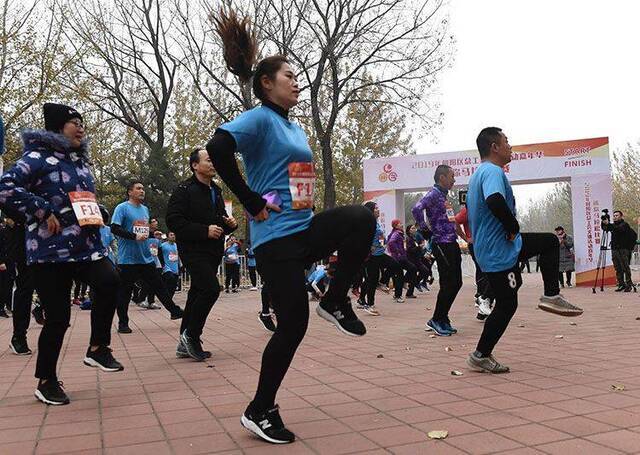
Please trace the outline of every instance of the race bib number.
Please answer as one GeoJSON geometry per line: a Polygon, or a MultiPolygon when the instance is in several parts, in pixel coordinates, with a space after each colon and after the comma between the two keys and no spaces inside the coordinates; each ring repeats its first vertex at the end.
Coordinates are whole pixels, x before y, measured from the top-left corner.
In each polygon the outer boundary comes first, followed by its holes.
{"type": "Polygon", "coordinates": [[[316,177],[313,163],[291,163],[288,165],[289,179],[289,185],[292,198],[292,207],[294,210],[305,209],[311,209],[314,204],[314,199],[315,181],[316,177]]]}
{"type": "Polygon", "coordinates": [[[139,234],[149,236],[150,228],[149,230],[148,222],[145,220],[136,220],[133,224],[133,233],[137,235],[139,234]]]}
{"type": "Polygon", "coordinates": [[[150,251],[152,256],[157,257],[158,255],[158,248],[156,244],[152,244],[151,246],[150,244],[150,251]]]}
{"type": "Polygon", "coordinates": [[[169,261],[172,262],[177,262],[178,260],[178,254],[173,252],[170,252],[168,256],[169,261]]]}
{"type": "Polygon", "coordinates": [[[99,226],[103,225],[103,221],[101,213],[94,194],[87,191],[76,191],[69,193],[70,202],[80,226],[99,226]]]}
{"type": "Polygon", "coordinates": [[[233,262],[237,261],[238,257],[238,255],[236,254],[229,254],[228,256],[228,260],[231,261],[235,261],[233,262]]]}
{"type": "Polygon", "coordinates": [[[452,205],[451,206],[450,202],[447,201],[445,202],[445,206],[447,217],[449,222],[455,223],[455,214],[452,205]]]}

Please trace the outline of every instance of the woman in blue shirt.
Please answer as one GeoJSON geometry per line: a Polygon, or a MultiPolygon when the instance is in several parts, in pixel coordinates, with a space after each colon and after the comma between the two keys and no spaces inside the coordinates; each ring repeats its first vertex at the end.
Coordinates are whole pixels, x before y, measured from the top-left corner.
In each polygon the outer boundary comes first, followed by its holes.
{"type": "Polygon", "coordinates": [[[259,381],[255,396],[240,420],[246,428],[265,440],[274,443],[289,443],[296,439],[294,434],[285,428],[275,402],[276,394],[307,328],[309,311],[304,270],[311,264],[337,250],[339,258],[334,279],[316,310],[320,316],[336,325],[341,332],[354,336],[365,335],[366,329],[355,315],[347,295],[351,282],[366,258],[375,228],[375,221],[371,212],[361,206],[341,207],[313,215],[315,179],[312,153],[306,135],[300,126],[289,119],[289,110],[297,104],[300,91],[294,71],[284,56],[266,57],[255,66],[257,46],[247,18],[241,20],[232,12],[217,19],[218,32],[223,39],[227,66],[244,84],[251,81],[254,95],[261,101],[261,105],[220,126],[207,146],[210,158],[222,179],[238,198],[251,216],[251,241],[256,257],[258,268],[268,287],[278,324],[264,351],[259,381]],[[247,178],[246,183],[239,170],[235,157],[236,151],[242,155],[247,178]]]}

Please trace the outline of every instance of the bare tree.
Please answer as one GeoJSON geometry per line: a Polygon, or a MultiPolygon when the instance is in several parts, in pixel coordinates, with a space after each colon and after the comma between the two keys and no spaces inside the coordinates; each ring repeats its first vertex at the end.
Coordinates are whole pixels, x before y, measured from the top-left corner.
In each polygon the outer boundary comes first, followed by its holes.
{"type": "Polygon", "coordinates": [[[85,78],[83,87],[79,87],[79,93],[96,108],[127,127],[132,128],[148,147],[148,153],[141,168],[143,175],[139,176],[147,186],[154,190],[149,192],[151,208],[164,211],[164,203],[175,183],[172,166],[168,166],[166,144],[168,123],[172,107],[170,103],[176,83],[177,73],[181,63],[170,51],[170,32],[175,26],[174,15],[168,1],[158,0],[114,0],[108,5],[99,0],[89,0],[84,2],[73,2],[66,5],[64,17],[65,29],[69,42],[79,54],[74,70],[85,78]]]}
{"type": "Polygon", "coordinates": [[[353,103],[385,103],[413,115],[419,116],[427,128],[439,121],[439,113],[429,103],[437,73],[449,63],[453,40],[447,33],[448,23],[442,0],[419,0],[412,2],[405,0],[264,0],[268,4],[267,13],[270,17],[259,24],[262,38],[270,41],[299,67],[307,94],[313,128],[321,150],[324,187],[324,208],[335,207],[336,197],[332,147],[336,123],[343,110],[353,103]],[[372,85],[380,89],[380,97],[369,100],[365,94],[372,85]]]}

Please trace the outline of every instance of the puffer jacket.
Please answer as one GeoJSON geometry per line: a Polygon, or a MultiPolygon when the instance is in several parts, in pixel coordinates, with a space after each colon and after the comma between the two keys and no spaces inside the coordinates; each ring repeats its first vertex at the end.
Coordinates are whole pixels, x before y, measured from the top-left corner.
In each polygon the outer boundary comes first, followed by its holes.
{"type": "Polygon", "coordinates": [[[407,259],[406,249],[405,248],[404,241],[405,239],[403,230],[398,229],[394,229],[389,235],[387,241],[387,248],[391,256],[396,260],[402,260],[407,259]]]}
{"type": "Polygon", "coordinates": [[[23,155],[0,179],[0,208],[22,212],[26,218],[26,251],[28,264],[78,262],[99,260],[107,255],[106,249],[102,244],[98,226],[85,226],[81,228],[73,210],[68,193],[74,191],[88,191],[95,194],[94,180],[90,171],[87,156],[88,148],[85,140],[78,149],[73,149],[69,140],[61,134],[43,130],[25,130],[22,134],[24,149],[23,155]],[[47,228],[47,218],[53,213],[58,219],[63,230],[58,234],[51,234],[47,228]]]}

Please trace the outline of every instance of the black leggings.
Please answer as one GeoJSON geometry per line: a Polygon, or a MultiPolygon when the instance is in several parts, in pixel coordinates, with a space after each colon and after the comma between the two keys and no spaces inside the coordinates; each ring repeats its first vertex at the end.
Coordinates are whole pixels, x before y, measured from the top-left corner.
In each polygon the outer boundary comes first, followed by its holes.
{"type": "MultiPolygon", "coordinates": [[[[404,283],[404,277],[402,268],[396,260],[390,256],[384,254],[380,268],[382,275],[381,282],[387,286],[391,277],[394,285],[394,297],[401,297],[404,283]]],[[[370,291],[368,287],[366,291],[370,291]]]]}
{"type": "Polygon", "coordinates": [[[26,336],[31,316],[31,310],[33,294],[35,287],[34,273],[32,266],[27,266],[26,263],[17,263],[17,275],[15,280],[16,288],[13,299],[13,336],[21,338],[26,336]]]}
{"type": "Polygon", "coordinates": [[[274,406],[276,394],[307,328],[309,315],[308,295],[306,289],[305,267],[337,250],[338,259],[332,281],[323,299],[328,305],[343,305],[355,275],[359,270],[369,252],[371,240],[375,230],[375,220],[373,214],[363,206],[346,206],[324,211],[314,216],[308,229],[292,235],[267,242],[255,249],[258,268],[265,281],[277,319],[277,328],[264,350],[257,390],[250,407],[254,412],[261,412],[274,406]]]}
{"type": "Polygon", "coordinates": [[[118,306],[117,311],[120,326],[128,326],[129,321],[128,312],[129,303],[133,291],[133,287],[136,280],[141,279],[144,283],[148,284],[152,292],[157,295],[163,306],[171,313],[175,312],[178,307],[173,301],[166,290],[160,272],[156,267],[154,262],[149,264],[126,264],[120,265],[120,271],[122,283],[118,299],[118,306]]]}
{"type": "Polygon", "coordinates": [[[371,306],[375,305],[375,295],[380,276],[381,271],[385,269],[394,271],[393,275],[394,279],[394,287],[402,289],[402,276],[399,264],[392,258],[385,254],[374,256],[370,256],[365,264],[365,281],[361,291],[361,299],[364,300],[367,305],[371,306]]]}
{"type": "Polygon", "coordinates": [[[239,288],[240,284],[239,274],[240,268],[240,264],[234,263],[225,263],[225,289],[228,290],[231,283],[232,288],[239,288]]]}
{"type": "Polygon", "coordinates": [[[74,276],[87,283],[94,292],[91,311],[91,327],[90,346],[109,346],[111,341],[110,331],[117,302],[117,292],[119,285],[119,278],[111,260],[104,258],[93,262],[36,264],[32,266],[35,279],[35,285],[41,304],[46,316],[38,342],[38,353],[35,377],[43,379],[57,379],[56,367],[63,340],[70,321],[70,305],[69,300],[74,276]]]}
{"type": "Polygon", "coordinates": [[[474,263],[475,267],[475,279],[477,295],[481,297],[486,298],[492,300],[495,298],[491,289],[487,275],[482,271],[479,265],[476,260],[473,245],[472,243],[469,243],[468,246],[469,253],[474,263]]]}
{"type": "Polygon", "coordinates": [[[462,286],[461,253],[457,242],[451,243],[433,243],[433,251],[438,267],[440,289],[438,293],[433,315],[433,320],[438,322],[449,321],[449,312],[456,297],[462,286]]]}
{"type": "MultiPolygon", "coordinates": [[[[512,269],[499,272],[488,272],[487,275],[496,300],[493,310],[486,320],[481,337],[478,343],[477,350],[485,356],[489,356],[506,329],[518,306],[518,290],[522,284],[521,271],[517,262],[512,269]]],[[[545,295],[554,296],[559,293],[558,275],[559,261],[559,242],[556,234],[538,233],[522,233],[522,248],[518,260],[521,261],[540,254],[539,261],[544,283],[545,295]]]]}
{"type": "Polygon", "coordinates": [[[255,266],[247,266],[251,283],[252,287],[256,287],[257,283],[256,268],[255,266]]]}

